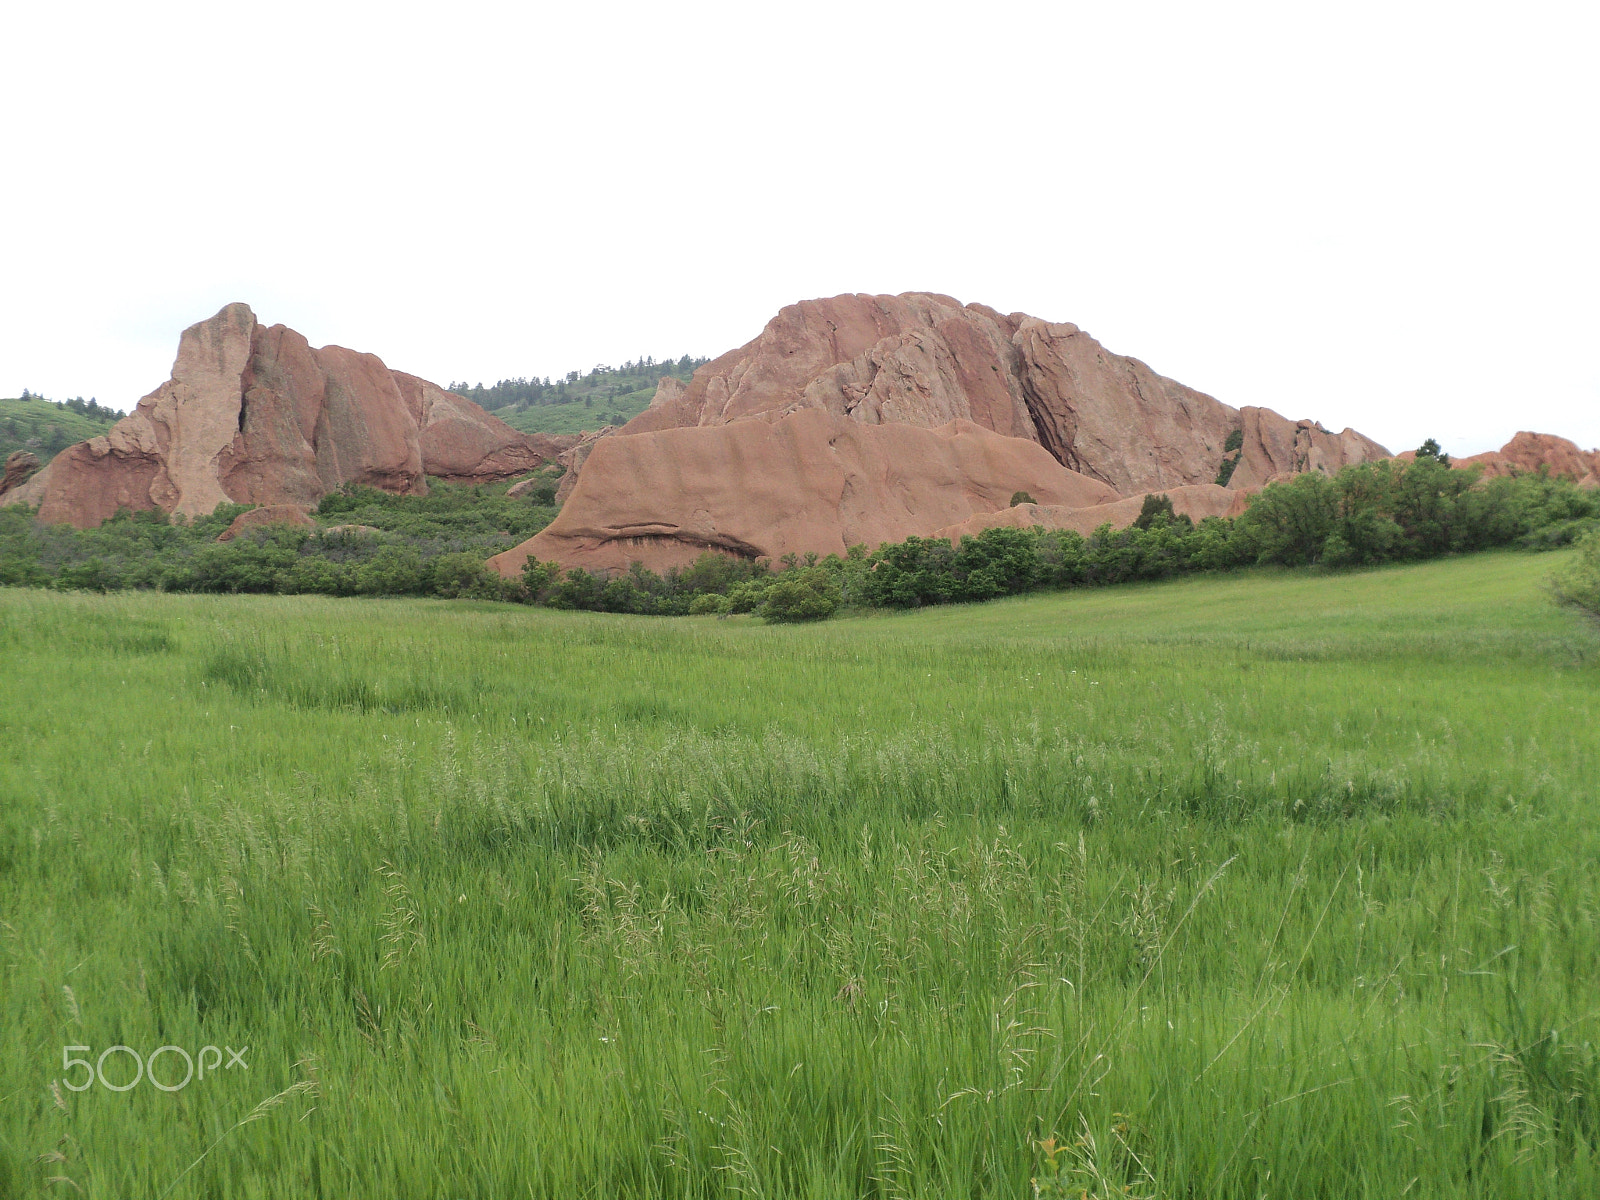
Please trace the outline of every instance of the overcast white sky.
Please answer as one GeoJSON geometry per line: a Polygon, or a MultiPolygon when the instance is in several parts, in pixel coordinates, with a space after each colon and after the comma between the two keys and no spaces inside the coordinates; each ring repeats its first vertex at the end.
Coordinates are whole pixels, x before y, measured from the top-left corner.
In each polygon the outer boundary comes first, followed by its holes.
{"type": "Polygon", "coordinates": [[[180,329],[238,298],[320,343],[343,343],[440,382],[562,372],[644,355],[718,354],[753,337],[783,303],[842,292],[924,289],[1081,325],[1109,347],[1225,400],[1356,427],[1398,451],[1432,434],[1457,453],[1492,448],[1525,427],[1600,445],[1600,36],[1600,5],[1585,3],[1004,3],[580,4],[56,3],[0,10],[0,170],[0,394],[91,395],[124,409],[167,377],[180,329]]]}

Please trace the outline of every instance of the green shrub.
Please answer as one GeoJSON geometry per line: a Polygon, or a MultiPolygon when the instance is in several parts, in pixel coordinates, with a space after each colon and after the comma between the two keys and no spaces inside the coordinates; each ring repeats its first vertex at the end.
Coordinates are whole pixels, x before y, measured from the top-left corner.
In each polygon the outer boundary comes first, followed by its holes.
{"type": "Polygon", "coordinates": [[[468,552],[457,552],[438,556],[431,561],[429,571],[432,593],[441,597],[452,598],[500,599],[503,591],[502,580],[480,558],[468,552]]]}
{"type": "Polygon", "coordinates": [[[1008,504],[1013,507],[1021,504],[1028,504],[1032,505],[1037,503],[1030,493],[1024,490],[1020,490],[1013,493],[1008,504]]]}
{"type": "Polygon", "coordinates": [[[103,592],[119,590],[124,586],[122,575],[114,566],[109,566],[97,556],[82,564],[64,567],[56,577],[55,585],[58,590],[75,590],[103,592]]]}
{"type": "Polygon", "coordinates": [[[764,602],[768,582],[752,580],[735,585],[727,593],[729,604],[728,611],[732,613],[752,613],[764,602]]]}
{"type": "Polygon", "coordinates": [[[522,586],[529,601],[536,601],[542,597],[552,582],[559,578],[560,571],[559,564],[542,562],[531,555],[525,562],[521,575],[522,586]]]}
{"type": "Polygon", "coordinates": [[[1169,495],[1152,493],[1145,495],[1140,513],[1133,523],[1138,528],[1148,530],[1157,522],[1170,523],[1178,519],[1169,495]]]}
{"type": "Polygon", "coordinates": [[[809,567],[787,570],[766,588],[765,597],[757,613],[770,623],[790,623],[824,619],[836,612],[840,602],[840,590],[824,568],[809,567]]]}
{"type": "Polygon", "coordinates": [[[1236,530],[1252,558],[1261,562],[1295,566],[1317,562],[1329,536],[1334,532],[1338,513],[1338,498],[1332,481],[1319,473],[1310,472],[1264,489],[1253,498],[1248,509],[1236,522],[1236,530]]]}
{"type": "Polygon", "coordinates": [[[1560,521],[1524,534],[1517,539],[1517,544],[1525,548],[1537,550],[1553,550],[1573,544],[1591,532],[1600,531],[1600,521],[1593,518],[1579,518],[1560,521]]]}
{"type": "Polygon", "coordinates": [[[980,600],[1032,590],[1041,572],[1035,547],[1036,536],[1032,531],[1006,527],[997,527],[983,531],[979,536],[963,538],[960,546],[949,561],[954,580],[952,590],[956,599],[980,600]]]}
{"type": "Polygon", "coordinates": [[[1557,603],[1572,608],[1595,622],[1600,623],[1600,530],[1586,535],[1577,543],[1575,557],[1568,567],[1551,579],[1550,588],[1557,603]]]}
{"type": "Polygon", "coordinates": [[[728,597],[712,593],[701,593],[694,596],[690,603],[688,611],[690,615],[699,615],[722,614],[728,612],[730,608],[730,601],[728,597]]]}

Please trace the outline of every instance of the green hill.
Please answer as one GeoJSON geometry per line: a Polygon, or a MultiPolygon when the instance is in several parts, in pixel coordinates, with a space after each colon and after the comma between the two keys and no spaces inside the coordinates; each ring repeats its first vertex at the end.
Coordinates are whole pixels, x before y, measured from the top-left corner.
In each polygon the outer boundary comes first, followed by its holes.
{"type": "Polygon", "coordinates": [[[448,389],[468,398],[524,433],[576,434],[627,421],[647,407],[660,378],[669,375],[686,380],[708,359],[685,355],[677,359],[660,361],[647,357],[615,367],[601,363],[586,373],[572,371],[559,380],[535,377],[499,380],[492,386],[451,381],[448,389]]]}
{"type": "Polygon", "coordinates": [[[495,414],[514,428],[526,433],[577,434],[611,425],[621,425],[647,408],[656,389],[652,386],[597,401],[592,398],[561,403],[536,405],[525,408],[502,409],[495,414]]]}
{"type": "Polygon", "coordinates": [[[26,394],[20,398],[0,398],[0,461],[16,450],[29,450],[45,462],[69,445],[101,435],[123,415],[100,406],[94,401],[84,402],[81,397],[65,402],[57,402],[26,394]]]}

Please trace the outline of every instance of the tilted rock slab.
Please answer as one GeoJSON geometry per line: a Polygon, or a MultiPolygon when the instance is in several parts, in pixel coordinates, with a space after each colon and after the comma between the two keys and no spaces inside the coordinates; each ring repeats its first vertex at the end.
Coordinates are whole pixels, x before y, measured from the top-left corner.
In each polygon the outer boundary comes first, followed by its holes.
{"type": "Polygon", "coordinates": [[[969,420],[957,419],[932,428],[905,423],[866,424],[822,409],[803,408],[774,420],[740,421],[717,427],[674,428],[595,440],[569,500],[553,523],[535,537],[488,561],[505,577],[516,576],[530,556],[592,571],[617,571],[636,561],[656,571],[689,564],[708,550],[746,558],[846,552],[855,543],[872,549],[1007,507],[1016,491],[1026,491],[1043,504],[1083,509],[1119,499],[1111,486],[1063,467],[1036,441],[1003,436],[969,420]]]}
{"type": "Polygon", "coordinates": [[[184,331],[171,378],[102,436],[69,447],[5,500],[38,505],[40,521],[93,527],[123,507],[195,516],[209,514],[219,502],[313,505],[324,495],[352,482],[400,493],[423,494],[428,474],[453,481],[492,482],[522,474],[552,460],[574,440],[519,433],[469,401],[420,378],[391,370],[378,357],[335,346],[313,349],[303,336],[281,325],[261,326],[247,304],[235,303],[184,331]]]}

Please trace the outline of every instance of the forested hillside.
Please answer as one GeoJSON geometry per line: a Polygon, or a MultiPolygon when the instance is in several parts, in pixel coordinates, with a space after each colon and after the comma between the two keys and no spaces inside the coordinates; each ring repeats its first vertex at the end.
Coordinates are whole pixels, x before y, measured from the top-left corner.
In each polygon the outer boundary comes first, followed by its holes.
{"type": "Polygon", "coordinates": [[[667,374],[686,380],[708,359],[685,355],[678,359],[658,361],[649,356],[614,367],[600,363],[586,373],[572,371],[556,381],[548,377],[503,379],[488,387],[481,383],[451,382],[448,389],[467,397],[521,431],[573,434],[627,421],[647,407],[660,378],[667,374]]]}
{"type": "Polygon", "coordinates": [[[16,450],[29,450],[45,463],[66,446],[104,434],[123,414],[80,397],[57,403],[24,391],[20,398],[0,398],[0,460],[16,450]]]}

